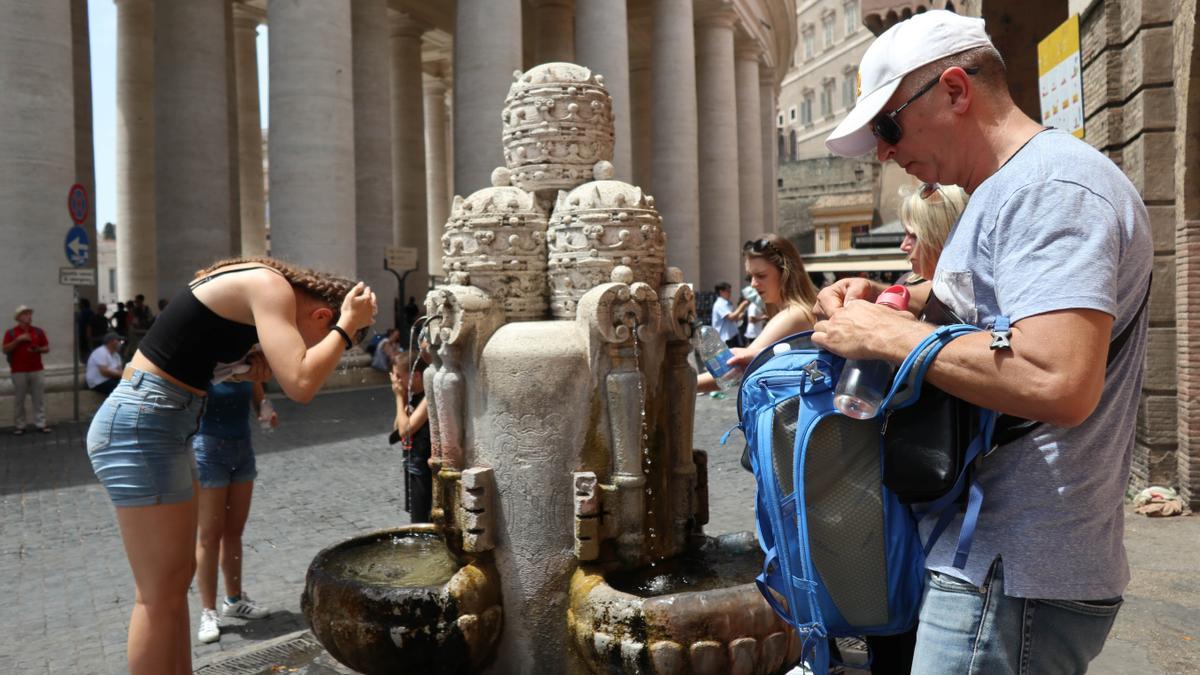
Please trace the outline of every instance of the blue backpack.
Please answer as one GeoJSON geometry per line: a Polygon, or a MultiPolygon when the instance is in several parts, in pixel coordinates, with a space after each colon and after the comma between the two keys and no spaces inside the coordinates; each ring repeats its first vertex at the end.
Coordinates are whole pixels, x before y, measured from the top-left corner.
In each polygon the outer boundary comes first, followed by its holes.
{"type": "MultiPolygon", "coordinates": [[[[765,555],[764,568],[755,583],[777,614],[797,630],[802,640],[802,659],[817,673],[826,673],[829,665],[828,637],[900,634],[915,626],[924,587],[926,547],[922,546],[917,528],[918,515],[940,515],[929,548],[957,511],[956,499],[968,487],[967,471],[960,475],[952,492],[917,515],[882,484],[884,415],[864,421],[842,415],[834,406],[834,391],[846,360],[813,345],[810,331],[794,335],[763,351],[747,368],[738,394],[739,425],[747,441],[757,485],[756,504],[757,535],[765,555]]],[[[959,324],[936,330],[901,366],[881,410],[891,411],[911,404],[918,398],[924,374],[938,351],[956,336],[980,329],[959,324]]],[[[990,443],[989,411],[981,410],[981,432],[971,448],[977,457],[990,443]]],[[[971,534],[964,525],[965,548],[969,551],[971,534]]],[[[976,516],[981,501],[972,496],[976,516]]]]}

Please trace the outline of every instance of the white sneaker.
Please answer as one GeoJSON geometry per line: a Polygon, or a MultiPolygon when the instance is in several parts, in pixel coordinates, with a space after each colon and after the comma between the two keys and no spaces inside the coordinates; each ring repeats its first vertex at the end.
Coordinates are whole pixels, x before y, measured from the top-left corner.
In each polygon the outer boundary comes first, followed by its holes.
{"type": "Polygon", "coordinates": [[[203,643],[211,643],[219,640],[220,633],[219,624],[219,618],[215,609],[202,609],[197,636],[198,640],[203,643]]]}
{"type": "Polygon", "coordinates": [[[227,617],[231,617],[245,619],[261,619],[267,617],[270,613],[270,609],[255,602],[243,593],[237,601],[230,603],[227,597],[223,601],[222,614],[227,617]]]}

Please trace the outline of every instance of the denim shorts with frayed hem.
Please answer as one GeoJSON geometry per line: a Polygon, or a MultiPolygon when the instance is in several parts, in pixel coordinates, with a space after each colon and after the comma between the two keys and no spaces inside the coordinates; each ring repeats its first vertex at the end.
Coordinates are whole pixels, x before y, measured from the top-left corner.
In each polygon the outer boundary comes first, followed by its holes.
{"type": "Polygon", "coordinates": [[[192,499],[197,472],[187,439],[198,428],[198,420],[203,408],[203,399],[156,375],[136,370],[130,380],[122,379],[94,416],[87,435],[87,450],[96,476],[105,487],[115,507],[127,507],[177,503],[192,499]]]}
{"type": "Polygon", "coordinates": [[[255,457],[250,438],[227,439],[205,434],[198,434],[192,438],[192,446],[199,475],[199,483],[202,488],[222,488],[234,483],[253,481],[257,474],[255,457]]]}

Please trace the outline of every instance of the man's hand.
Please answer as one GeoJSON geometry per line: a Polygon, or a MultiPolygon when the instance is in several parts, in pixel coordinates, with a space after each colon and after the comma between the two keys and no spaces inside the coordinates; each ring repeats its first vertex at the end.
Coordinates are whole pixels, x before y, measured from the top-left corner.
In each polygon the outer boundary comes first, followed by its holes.
{"type": "Polygon", "coordinates": [[[897,365],[934,327],[915,320],[911,314],[861,299],[850,299],[830,318],[816,322],[812,338],[813,342],[819,346],[849,359],[871,359],[886,360],[897,365]]]}
{"type": "Polygon", "coordinates": [[[831,317],[851,300],[860,299],[872,303],[883,289],[866,278],[844,278],[819,291],[817,299],[813,309],[816,316],[820,319],[831,317]]]}

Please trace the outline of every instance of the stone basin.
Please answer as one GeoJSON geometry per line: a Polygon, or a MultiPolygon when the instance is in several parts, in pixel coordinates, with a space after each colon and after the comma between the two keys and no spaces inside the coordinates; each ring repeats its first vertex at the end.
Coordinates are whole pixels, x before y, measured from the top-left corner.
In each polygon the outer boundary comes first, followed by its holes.
{"type": "Polygon", "coordinates": [[[572,578],[569,622],[575,650],[594,673],[654,673],[664,675],[687,673],[716,673],[738,675],[783,673],[799,660],[801,644],[794,631],[773,612],[752,581],[761,568],[763,557],[751,533],[739,533],[716,538],[698,537],[694,545],[678,558],[657,563],[651,569],[607,573],[593,566],[580,567],[572,578]]]}
{"type": "Polygon", "coordinates": [[[439,530],[434,525],[416,525],[370,533],[335,544],[319,552],[309,566],[301,606],[315,636],[332,656],[345,665],[368,675],[403,672],[438,673],[474,672],[484,666],[492,656],[502,621],[499,578],[488,557],[465,559],[451,551],[439,530]]]}

